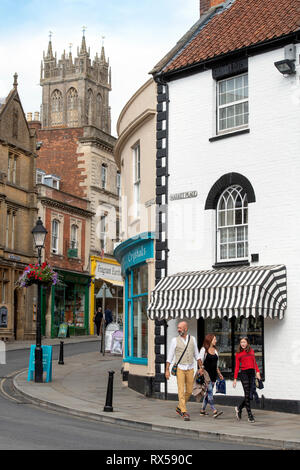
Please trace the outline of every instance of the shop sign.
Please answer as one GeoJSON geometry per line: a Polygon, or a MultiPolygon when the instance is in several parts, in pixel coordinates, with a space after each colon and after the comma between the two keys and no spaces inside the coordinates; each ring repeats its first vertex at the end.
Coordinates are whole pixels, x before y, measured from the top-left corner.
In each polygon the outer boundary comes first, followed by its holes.
{"type": "Polygon", "coordinates": [[[124,257],[122,261],[122,265],[124,270],[125,271],[132,266],[139,264],[146,261],[147,259],[152,258],[153,258],[153,242],[152,240],[148,240],[131,249],[124,257]]]}
{"type": "Polygon", "coordinates": [[[21,257],[13,254],[9,254],[8,257],[10,260],[19,261],[21,261],[21,257]]]}
{"type": "MultiPolygon", "coordinates": [[[[43,365],[43,371],[46,372],[46,381],[47,383],[52,381],[52,346],[47,346],[43,345],[42,347],[43,365]]],[[[28,375],[28,381],[32,381],[34,379],[35,367],[35,351],[36,347],[35,345],[31,345],[30,354],[29,366],[28,375]]]]}
{"type": "Polygon", "coordinates": [[[170,197],[170,201],[178,200],[183,199],[194,198],[198,196],[198,192],[196,191],[186,191],[188,192],[177,193],[171,194],[170,197]]]}
{"type": "Polygon", "coordinates": [[[104,278],[105,279],[113,281],[118,281],[122,282],[121,269],[121,267],[117,265],[105,263],[103,262],[97,262],[96,267],[95,274],[95,278],[98,279],[104,278]]]}

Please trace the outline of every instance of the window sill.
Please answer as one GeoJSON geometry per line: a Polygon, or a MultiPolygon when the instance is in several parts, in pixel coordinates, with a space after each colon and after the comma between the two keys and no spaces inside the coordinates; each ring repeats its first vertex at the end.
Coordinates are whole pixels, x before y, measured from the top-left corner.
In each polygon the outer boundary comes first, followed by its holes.
{"type": "Polygon", "coordinates": [[[221,134],[214,137],[209,138],[209,141],[212,142],[235,136],[239,135],[246,134],[250,133],[250,129],[248,128],[249,129],[236,130],[238,131],[230,132],[225,134],[221,134]]]}
{"type": "Polygon", "coordinates": [[[242,261],[237,261],[219,262],[215,263],[212,267],[214,268],[231,267],[246,266],[250,266],[250,262],[246,260],[240,260],[242,261]]]}
{"type": "Polygon", "coordinates": [[[139,358],[135,358],[125,357],[123,360],[123,362],[126,362],[131,364],[148,365],[148,359],[139,358]]]}

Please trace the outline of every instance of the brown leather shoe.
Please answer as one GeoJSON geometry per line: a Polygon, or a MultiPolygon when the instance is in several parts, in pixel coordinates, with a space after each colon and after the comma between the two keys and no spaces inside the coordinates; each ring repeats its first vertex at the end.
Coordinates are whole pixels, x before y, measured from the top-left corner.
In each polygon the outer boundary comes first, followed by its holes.
{"type": "Polygon", "coordinates": [[[186,413],[182,413],[182,418],[183,416],[184,421],[190,421],[190,415],[189,414],[185,412],[186,413]]]}

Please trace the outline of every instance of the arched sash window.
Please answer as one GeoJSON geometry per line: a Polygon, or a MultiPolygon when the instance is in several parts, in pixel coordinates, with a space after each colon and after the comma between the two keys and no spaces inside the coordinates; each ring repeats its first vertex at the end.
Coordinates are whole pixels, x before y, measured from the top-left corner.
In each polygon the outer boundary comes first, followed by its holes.
{"type": "Polygon", "coordinates": [[[218,261],[248,259],[248,205],[247,194],[240,185],[232,185],[225,190],[220,196],[217,207],[217,239],[218,261]]]}

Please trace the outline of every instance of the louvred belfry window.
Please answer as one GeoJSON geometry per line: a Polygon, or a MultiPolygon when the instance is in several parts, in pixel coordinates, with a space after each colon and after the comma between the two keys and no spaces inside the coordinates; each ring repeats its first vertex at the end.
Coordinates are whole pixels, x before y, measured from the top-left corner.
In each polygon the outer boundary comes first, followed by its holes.
{"type": "Polygon", "coordinates": [[[68,93],[67,98],[67,110],[68,122],[68,126],[73,127],[79,126],[78,125],[78,94],[75,88],[71,88],[68,93]]]}
{"type": "Polygon", "coordinates": [[[63,121],[63,100],[62,93],[58,90],[56,90],[52,93],[51,98],[51,125],[53,126],[62,125],[63,121]]]}

